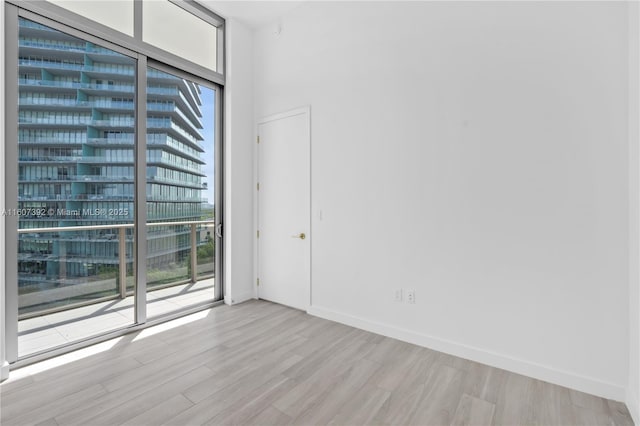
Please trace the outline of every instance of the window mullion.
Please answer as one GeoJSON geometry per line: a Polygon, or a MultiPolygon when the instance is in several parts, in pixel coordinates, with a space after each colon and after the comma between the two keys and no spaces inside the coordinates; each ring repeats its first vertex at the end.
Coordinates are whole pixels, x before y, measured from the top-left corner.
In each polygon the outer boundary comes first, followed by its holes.
{"type": "Polygon", "coordinates": [[[139,54],[137,62],[135,101],[135,135],[136,140],[135,147],[135,176],[134,180],[135,192],[134,202],[135,222],[134,235],[135,259],[135,323],[145,323],[147,318],[146,309],[146,289],[147,229],[146,174],[147,161],[146,156],[147,102],[147,57],[139,54]]]}

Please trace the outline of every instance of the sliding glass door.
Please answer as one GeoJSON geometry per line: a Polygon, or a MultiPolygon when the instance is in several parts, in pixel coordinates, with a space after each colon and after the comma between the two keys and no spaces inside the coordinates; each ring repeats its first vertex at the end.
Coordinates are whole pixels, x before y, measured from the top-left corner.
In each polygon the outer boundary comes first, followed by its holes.
{"type": "Polygon", "coordinates": [[[17,89],[7,90],[6,190],[7,262],[7,357],[10,362],[41,358],[72,345],[90,343],[99,338],[122,333],[151,321],[159,321],[207,307],[222,299],[221,266],[221,136],[220,121],[222,86],[130,50],[11,6],[7,19],[7,45],[14,44],[7,52],[7,87],[17,84],[17,89]]]}
{"type": "Polygon", "coordinates": [[[215,175],[215,126],[215,90],[191,80],[153,67],[147,67],[147,156],[146,160],[147,242],[147,316],[151,318],[185,308],[212,301],[215,297],[215,252],[216,248],[215,221],[216,180],[215,175]]]}
{"type": "Polygon", "coordinates": [[[135,201],[134,196],[134,87],[136,59],[27,19],[19,17],[18,66],[18,107],[17,140],[9,141],[17,152],[17,210],[6,212],[16,216],[18,224],[17,290],[18,294],[18,356],[22,357],[134,324],[133,286],[135,201]]]}

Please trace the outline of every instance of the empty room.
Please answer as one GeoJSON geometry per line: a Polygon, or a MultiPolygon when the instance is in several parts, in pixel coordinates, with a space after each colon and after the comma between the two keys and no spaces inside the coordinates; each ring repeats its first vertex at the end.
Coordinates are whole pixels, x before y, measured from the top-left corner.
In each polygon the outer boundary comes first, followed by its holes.
{"type": "Polygon", "coordinates": [[[640,1],[313,1],[115,0],[3,0],[0,14],[0,425],[178,425],[589,425],[640,426],[640,1]]]}

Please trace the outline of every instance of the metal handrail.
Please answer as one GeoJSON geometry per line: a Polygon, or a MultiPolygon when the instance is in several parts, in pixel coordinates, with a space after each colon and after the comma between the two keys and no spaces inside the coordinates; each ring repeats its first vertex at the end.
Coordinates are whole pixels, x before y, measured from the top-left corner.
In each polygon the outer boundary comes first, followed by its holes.
{"type": "MultiPolygon", "coordinates": [[[[119,297],[125,299],[127,294],[126,281],[127,265],[128,259],[126,255],[126,246],[127,242],[126,229],[134,229],[134,223],[127,223],[125,224],[100,225],[61,227],[27,228],[18,229],[18,234],[31,234],[38,233],[84,231],[107,229],[118,229],[118,258],[119,270],[118,274],[119,286],[119,297]]],[[[215,220],[201,220],[199,221],[159,222],[146,223],[146,227],[173,226],[184,226],[188,225],[190,228],[191,275],[190,279],[192,283],[197,282],[197,225],[215,224],[215,220]]]]}
{"type": "MultiPolygon", "coordinates": [[[[125,224],[101,225],[69,226],[71,227],[58,227],[36,228],[24,228],[18,229],[18,234],[57,232],[85,231],[89,230],[112,229],[130,229],[134,228],[134,224],[130,223],[125,224]]],[[[190,221],[168,222],[156,222],[146,223],[147,227],[162,226],[194,225],[203,224],[215,224],[215,220],[202,220],[200,221],[190,221]]]]}

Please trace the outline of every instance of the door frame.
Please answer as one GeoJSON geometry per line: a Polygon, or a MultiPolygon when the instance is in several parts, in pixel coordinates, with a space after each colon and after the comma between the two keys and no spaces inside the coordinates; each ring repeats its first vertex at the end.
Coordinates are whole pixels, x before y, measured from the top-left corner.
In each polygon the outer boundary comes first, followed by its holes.
{"type": "Polygon", "coordinates": [[[305,289],[307,302],[306,310],[308,311],[312,304],[312,256],[313,248],[312,197],[312,164],[311,159],[312,155],[311,132],[311,105],[306,105],[301,107],[262,117],[257,120],[255,128],[254,163],[254,184],[253,195],[254,207],[253,247],[254,261],[253,270],[254,298],[259,299],[259,273],[260,257],[258,240],[259,214],[260,210],[258,185],[259,179],[259,152],[260,142],[259,138],[260,134],[259,128],[261,124],[299,115],[306,115],[306,142],[309,147],[308,170],[309,170],[309,186],[308,190],[309,214],[308,220],[309,230],[307,238],[309,242],[308,259],[308,287],[305,289]]]}

